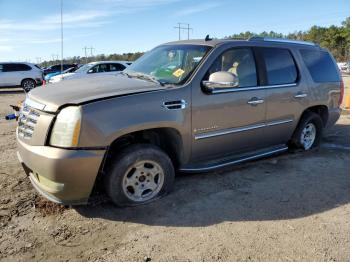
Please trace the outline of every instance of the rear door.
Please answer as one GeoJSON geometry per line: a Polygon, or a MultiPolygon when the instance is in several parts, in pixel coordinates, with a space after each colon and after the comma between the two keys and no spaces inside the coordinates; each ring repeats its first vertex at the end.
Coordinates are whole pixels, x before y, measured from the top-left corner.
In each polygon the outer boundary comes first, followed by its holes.
{"type": "Polygon", "coordinates": [[[217,93],[206,93],[200,85],[193,86],[192,103],[192,122],[193,134],[192,155],[193,161],[203,161],[255,150],[261,148],[263,137],[263,130],[265,119],[266,104],[264,103],[265,97],[265,90],[259,87],[257,69],[253,48],[249,47],[236,47],[225,50],[213,61],[203,80],[208,80],[209,75],[215,72],[222,71],[230,72],[238,76],[239,82],[239,86],[235,88],[230,88],[226,90],[221,90],[217,93]]]}
{"type": "Polygon", "coordinates": [[[111,63],[110,66],[110,71],[112,72],[119,71],[123,71],[126,67],[123,65],[119,63],[111,63]]]}
{"type": "Polygon", "coordinates": [[[4,64],[0,64],[0,86],[3,87],[9,86],[8,77],[7,79],[7,74],[4,70],[5,67],[4,64]]]}
{"type": "Polygon", "coordinates": [[[299,70],[300,66],[295,58],[296,53],[289,49],[277,47],[259,47],[258,50],[260,56],[264,64],[266,76],[266,84],[262,87],[266,89],[266,126],[264,130],[264,144],[268,146],[284,144],[290,139],[298,121],[299,117],[308,104],[308,93],[307,82],[301,74],[299,70]]]}
{"type": "Polygon", "coordinates": [[[9,64],[4,64],[4,66],[3,70],[5,73],[5,78],[9,86],[15,86],[20,85],[22,80],[25,78],[26,72],[31,70],[32,69],[28,66],[23,64],[17,63],[7,63],[9,64]]]}

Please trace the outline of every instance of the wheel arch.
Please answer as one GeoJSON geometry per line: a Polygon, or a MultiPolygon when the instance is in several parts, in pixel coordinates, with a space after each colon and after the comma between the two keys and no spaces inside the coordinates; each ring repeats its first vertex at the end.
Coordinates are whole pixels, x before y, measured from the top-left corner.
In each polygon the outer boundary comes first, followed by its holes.
{"type": "Polygon", "coordinates": [[[311,112],[318,114],[321,118],[322,119],[323,127],[326,127],[327,125],[328,120],[329,116],[328,107],[325,105],[317,105],[309,107],[307,109],[306,108],[300,117],[299,120],[300,121],[306,113],[311,112]]]}
{"type": "Polygon", "coordinates": [[[36,87],[36,83],[35,79],[34,79],[30,77],[27,77],[21,80],[21,86],[23,86],[23,82],[26,80],[30,80],[34,81],[36,87]]]}
{"type": "Polygon", "coordinates": [[[114,156],[118,155],[118,153],[129,145],[141,143],[154,145],[158,147],[164,151],[168,155],[171,160],[173,164],[175,169],[180,166],[184,159],[184,146],[181,134],[178,130],[172,127],[163,127],[159,128],[154,128],[141,130],[132,132],[121,136],[117,138],[109,145],[105,155],[105,160],[103,165],[101,169],[103,174],[107,170],[113,160],[114,156]]]}

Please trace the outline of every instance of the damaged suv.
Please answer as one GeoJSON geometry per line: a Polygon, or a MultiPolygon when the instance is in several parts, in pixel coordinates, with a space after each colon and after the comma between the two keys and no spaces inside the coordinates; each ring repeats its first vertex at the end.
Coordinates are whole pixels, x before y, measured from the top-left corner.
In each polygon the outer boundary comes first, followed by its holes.
{"type": "Polygon", "coordinates": [[[279,39],[253,38],[246,41],[228,40],[207,40],[178,41],[161,45],[150,51],[121,73],[84,79],[74,79],[62,82],[53,87],[38,88],[30,92],[22,107],[17,130],[18,146],[18,157],[36,190],[52,201],[67,204],[86,204],[96,183],[101,183],[112,201],[119,206],[143,204],[158,198],[172,189],[176,172],[203,172],[286,151],[290,146],[308,150],[319,144],[324,128],[332,126],[340,116],[343,84],[335,62],[329,52],[312,43],[279,39]]]}

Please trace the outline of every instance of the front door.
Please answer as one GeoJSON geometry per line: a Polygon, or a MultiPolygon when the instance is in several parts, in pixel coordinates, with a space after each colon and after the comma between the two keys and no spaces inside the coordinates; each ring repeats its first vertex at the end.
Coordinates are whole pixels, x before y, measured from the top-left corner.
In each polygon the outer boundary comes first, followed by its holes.
{"type": "Polygon", "coordinates": [[[239,153],[255,150],[260,148],[262,144],[266,110],[265,95],[266,91],[258,86],[258,80],[256,66],[253,49],[245,47],[227,49],[221,53],[212,64],[203,80],[208,80],[209,75],[215,72],[222,71],[230,72],[236,75],[239,80],[239,86],[235,88],[223,89],[216,93],[206,93],[201,86],[192,86],[192,161],[197,162],[229,156],[239,153]]]}

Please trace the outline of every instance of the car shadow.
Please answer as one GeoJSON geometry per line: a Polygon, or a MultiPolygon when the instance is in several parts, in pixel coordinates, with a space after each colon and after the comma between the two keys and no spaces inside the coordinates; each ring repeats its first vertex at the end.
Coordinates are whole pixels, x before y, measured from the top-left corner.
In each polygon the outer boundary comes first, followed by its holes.
{"type": "MultiPolygon", "coordinates": [[[[350,150],[335,148],[322,147],[308,152],[291,152],[275,157],[252,162],[229,168],[223,171],[204,174],[178,175],[173,192],[165,197],[149,204],[135,207],[121,208],[115,207],[110,201],[94,202],[86,206],[75,207],[76,211],[86,218],[100,218],[113,221],[124,221],[157,226],[192,227],[201,227],[228,221],[232,222],[241,221],[259,221],[293,219],[314,215],[350,203],[350,175],[349,168],[345,165],[350,159],[350,150]]],[[[350,125],[338,125],[325,135],[325,140],[329,143],[339,144],[341,137],[349,142],[350,125]]]]}
{"type": "Polygon", "coordinates": [[[3,95],[12,94],[19,94],[24,93],[24,90],[21,88],[5,88],[1,87],[0,90],[0,95],[5,94],[3,95]]]}

